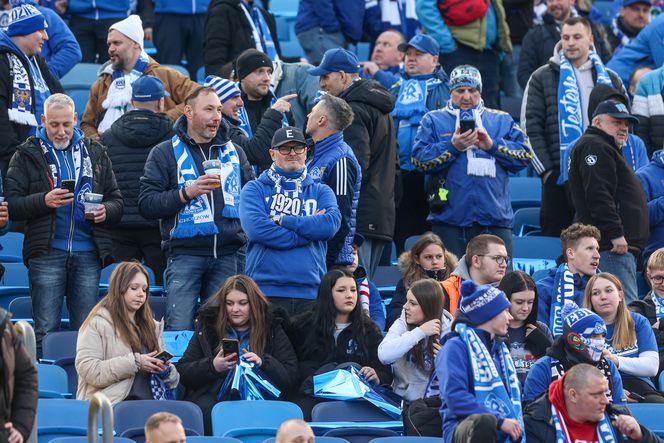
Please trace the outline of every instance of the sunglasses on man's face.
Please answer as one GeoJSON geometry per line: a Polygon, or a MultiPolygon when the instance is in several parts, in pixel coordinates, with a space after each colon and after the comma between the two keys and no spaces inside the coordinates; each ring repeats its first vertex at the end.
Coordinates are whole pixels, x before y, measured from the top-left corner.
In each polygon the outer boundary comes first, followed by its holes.
{"type": "Polygon", "coordinates": [[[296,154],[301,154],[305,152],[307,148],[305,145],[291,146],[286,146],[282,145],[277,148],[278,152],[283,155],[287,155],[291,153],[291,151],[295,153],[296,154]]]}

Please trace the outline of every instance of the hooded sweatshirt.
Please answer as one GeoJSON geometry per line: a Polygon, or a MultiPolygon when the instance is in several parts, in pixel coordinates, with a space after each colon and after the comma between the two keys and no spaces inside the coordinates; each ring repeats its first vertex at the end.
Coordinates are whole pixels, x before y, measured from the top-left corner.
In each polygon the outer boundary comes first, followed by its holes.
{"type": "Polygon", "coordinates": [[[565,375],[559,379],[555,381],[550,385],[548,395],[550,401],[557,411],[565,425],[569,437],[571,441],[578,441],[595,442],[597,439],[597,427],[596,423],[588,422],[579,423],[571,419],[567,413],[563,389],[565,375]]]}

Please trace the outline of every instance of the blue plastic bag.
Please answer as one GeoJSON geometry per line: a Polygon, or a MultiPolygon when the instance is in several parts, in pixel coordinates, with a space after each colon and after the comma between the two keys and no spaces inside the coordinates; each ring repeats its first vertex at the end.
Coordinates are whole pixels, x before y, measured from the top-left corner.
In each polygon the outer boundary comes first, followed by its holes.
{"type": "Polygon", "coordinates": [[[218,401],[231,400],[258,400],[275,399],[279,397],[280,391],[253,362],[248,362],[241,356],[237,364],[227,375],[220,389],[217,397],[218,401]]]}

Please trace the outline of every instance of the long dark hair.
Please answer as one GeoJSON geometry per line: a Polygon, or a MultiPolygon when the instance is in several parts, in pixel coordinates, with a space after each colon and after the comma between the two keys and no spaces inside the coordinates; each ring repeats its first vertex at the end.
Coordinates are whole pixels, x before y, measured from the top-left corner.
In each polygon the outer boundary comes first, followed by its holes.
{"type": "Polygon", "coordinates": [[[219,311],[215,327],[219,343],[217,351],[221,348],[222,343],[222,339],[226,337],[227,331],[229,324],[226,302],[227,296],[233,289],[247,295],[249,306],[249,316],[250,330],[249,341],[251,352],[261,355],[265,349],[267,340],[267,319],[269,307],[269,303],[253,279],[245,275],[235,275],[226,279],[223,286],[219,290],[206,304],[217,306],[219,311]]]}
{"type": "MultiPolygon", "coordinates": [[[[320,283],[316,300],[313,310],[313,329],[309,332],[304,345],[305,353],[309,355],[316,354],[333,355],[335,347],[334,333],[336,325],[335,323],[337,311],[334,304],[332,291],[338,280],[345,277],[355,280],[352,273],[344,269],[334,269],[323,276],[320,283]]],[[[356,346],[355,353],[368,359],[370,355],[366,331],[367,325],[370,321],[362,308],[359,296],[354,308],[351,312],[349,318],[352,334],[352,339],[356,346]]]]}
{"type": "MultiPolygon", "coordinates": [[[[444,310],[445,298],[442,288],[439,282],[430,278],[426,278],[415,282],[410,288],[410,290],[420,306],[424,315],[422,323],[435,319],[441,319],[444,310]]],[[[425,357],[422,348],[419,343],[411,349],[411,353],[418,367],[425,370],[425,357]]],[[[425,347],[429,358],[433,361],[434,356],[433,349],[434,342],[439,342],[440,336],[431,336],[425,338],[425,347]]],[[[420,325],[408,325],[408,330],[412,330],[420,325]]]]}
{"type": "Polygon", "coordinates": [[[134,326],[129,317],[124,300],[124,294],[129,288],[131,282],[138,273],[143,274],[149,285],[149,277],[147,272],[141,264],[135,261],[119,263],[112,273],[109,282],[109,286],[107,294],[91,311],[82,325],[81,330],[87,328],[92,320],[102,308],[107,309],[110,314],[116,334],[124,343],[130,346],[133,352],[144,353],[144,348],[150,351],[156,351],[160,349],[158,338],[156,333],[154,317],[148,302],[148,292],[144,303],[134,314],[134,326]]]}
{"type": "Polygon", "coordinates": [[[531,311],[524,323],[537,326],[538,304],[538,296],[536,284],[531,277],[527,273],[520,271],[513,271],[508,273],[503,277],[498,286],[498,289],[502,290],[510,301],[511,303],[511,298],[514,293],[525,291],[533,291],[535,295],[531,311]]]}

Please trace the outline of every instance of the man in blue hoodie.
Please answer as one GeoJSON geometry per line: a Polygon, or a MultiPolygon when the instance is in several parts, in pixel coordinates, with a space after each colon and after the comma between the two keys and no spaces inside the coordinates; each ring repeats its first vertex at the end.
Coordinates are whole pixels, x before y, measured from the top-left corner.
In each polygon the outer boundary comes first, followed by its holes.
{"type": "Polygon", "coordinates": [[[6,181],[6,196],[11,208],[11,219],[17,221],[27,221],[23,249],[24,262],[29,269],[30,289],[38,348],[44,335],[59,328],[62,303],[66,295],[71,327],[75,330],[79,328],[98,299],[98,289],[101,268],[114,262],[112,238],[109,227],[119,222],[123,211],[123,201],[105,148],[99,143],[88,138],[77,128],[73,101],[64,94],[52,94],[44,104],[44,113],[41,118],[42,124],[35,135],[20,145],[12,159],[6,181]],[[88,193],[101,194],[102,201],[94,211],[85,208],[84,199],[88,193]]]}
{"type": "Polygon", "coordinates": [[[524,427],[521,407],[520,384],[507,346],[500,338],[508,334],[509,321],[513,318],[509,313],[510,303],[503,292],[489,285],[477,285],[469,280],[462,282],[460,305],[450,332],[441,339],[442,348],[436,357],[435,368],[440,385],[442,428],[442,436],[445,443],[525,442],[524,427]]]}
{"type": "Polygon", "coordinates": [[[644,250],[643,257],[645,264],[654,251],[664,246],[664,150],[658,150],[653,154],[651,162],[637,171],[636,173],[642,184],[645,192],[648,205],[648,215],[650,230],[650,236],[644,250]]]}
{"type": "Polygon", "coordinates": [[[600,231],[595,226],[576,223],[563,230],[560,236],[562,247],[562,263],[556,268],[550,269],[548,275],[536,283],[538,296],[538,320],[548,325],[555,338],[561,334],[563,323],[560,313],[566,301],[573,301],[579,306],[583,305],[584,291],[589,278],[597,272],[600,259],[599,249],[600,231]]]}
{"type": "Polygon", "coordinates": [[[424,183],[424,173],[416,169],[411,162],[411,155],[416,133],[419,128],[422,118],[427,112],[442,108],[447,102],[450,96],[449,81],[446,73],[439,64],[439,45],[431,36],[422,34],[414,36],[408,43],[399,44],[398,50],[405,53],[404,70],[401,77],[389,90],[397,99],[392,115],[397,129],[397,138],[399,149],[399,160],[403,190],[403,194],[407,198],[402,198],[396,210],[395,242],[398,254],[403,251],[405,241],[408,237],[432,230],[427,220],[429,209],[424,183]]]}
{"type": "Polygon", "coordinates": [[[248,239],[246,274],[254,279],[271,303],[284,308],[290,315],[310,309],[316,298],[321,278],[326,272],[327,242],[332,239],[339,229],[341,222],[341,217],[333,191],[325,184],[316,182],[308,172],[305,164],[307,148],[303,133],[296,128],[287,126],[277,130],[273,138],[270,153],[273,163],[258,179],[247,184],[241,194],[240,219],[248,239]]]}
{"type": "Polygon", "coordinates": [[[168,299],[167,328],[180,330],[192,328],[198,298],[204,300],[217,292],[227,277],[244,272],[246,239],[239,221],[240,190],[253,176],[244,151],[230,141],[226,126],[221,124],[222,106],[215,91],[207,87],[200,87],[185,100],[184,115],[176,121],[173,138],[154,147],[147,158],[141,182],[138,203],[139,212],[145,219],[160,219],[162,247],[167,257],[165,279],[168,299]],[[210,160],[218,160],[217,164],[210,164],[210,160]]]}

